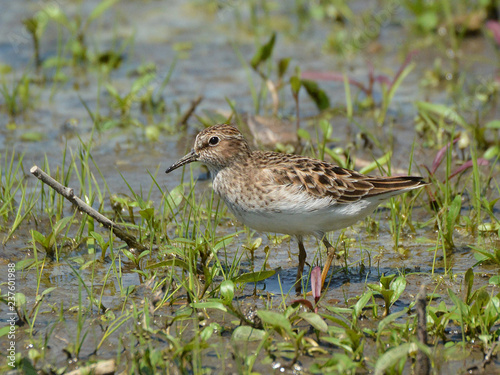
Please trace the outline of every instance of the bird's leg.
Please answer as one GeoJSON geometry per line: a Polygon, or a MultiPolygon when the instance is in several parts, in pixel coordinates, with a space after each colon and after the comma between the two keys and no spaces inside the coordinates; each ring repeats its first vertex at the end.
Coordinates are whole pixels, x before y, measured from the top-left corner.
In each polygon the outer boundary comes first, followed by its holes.
{"type": "Polygon", "coordinates": [[[305,263],[306,257],[306,252],[304,247],[303,240],[301,236],[297,236],[298,245],[299,249],[299,263],[298,267],[297,272],[295,287],[296,293],[299,294],[301,293],[301,281],[305,263]]]}
{"type": "Polygon", "coordinates": [[[336,251],[335,247],[330,244],[326,237],[327,236],[323,236],[322,241],[323,242],[327,249],[327,259],[322,271],[321,278],[321,288],[322,290],[329,270],[335,256],[336,251]]]}

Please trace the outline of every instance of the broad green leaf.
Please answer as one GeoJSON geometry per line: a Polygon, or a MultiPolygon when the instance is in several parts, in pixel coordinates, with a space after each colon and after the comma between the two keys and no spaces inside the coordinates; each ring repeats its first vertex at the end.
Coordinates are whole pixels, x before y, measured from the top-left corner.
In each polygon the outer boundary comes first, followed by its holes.
{"type": "Polygon", "coordinates": [[[306,90],[308,94],[317,106],[318,110],[322,111],[328,109],[330,106],[330,102],[329,98],[326,93],[322,90],[316,82],[302,79],[301,82],[302,85],[306,90]]]}
{"type": "Polygon", "coordinates": [[[497,275],[490,277],[489,282],[489,284],[495,285],[499,286],[500,284],[500,275],[497,275]]]}
{"type": "Polygon", "coordinates": [[[297,134],[299,138],[309,141],[311,140],[311,137],[308,131],[302,128],[300,128],[297,130],[297,134]]]}
{"type": "Polygon", "coordinates": [[[407,314],[408,310],[404,308],[404,310],[394,313],[393,313],[389,315],[379,322],[377,332],[377,339],[382,335],[384,330],[388,325],[406,314],[407,314]]]}
{"type": "Polygon", "coordinates": [[[359,317],[363,309],[371,298],[373,294],[371,291],[368,291],[363,294],[363,295],[357,302],[353,308],[353,312],[356,317],[359,317]]]}
{"type": "Polygon", "coordinates": [[[290,83],[292,91],[296,96],[302,85],[302,83],[299,77],[295,75],[290,78],[290,83]]]}
{"type": "Polygon", "coordinates": [[[286,58],[283,58],[279,60],[278,65],[278,77],[281,78],[283,77],[287,70],[291,59],[290,57],[286,58]]]}
{"type": "Polygon", "coordinates": [[[500,156],[500,147],[497,145],[492,145],[484,152],[483,157],[484,158],[488,160],[494,159],[494,158],[498,157],[499,154],[500,156]]]}
{"type": "Polygon", "coordinates": [[[384,289],[390,289],[391,282],[395,279],[396,275],[394,274],[387,276],[383,275],[382,277],[381,275],[380,282],[384,289]]]}
{"type": "Polygon", "coordinates": [[[257,314],[263,323],[270,325],[274,327],[278,327],[284,329],[287,333],[291,333],[291,329],[292,330],[290,321],[282,314],[272,311],[262,310],[258,310],[257,314]]]}
{"type": "MultiPolygon", "coordinates": [[[[349,329],[351,326],[350,322],[349,322],[344,318],[341,315],[341,318],[325,314],[321,314],[322,317],[344,328],[345,329],[349,329]]],[[[349,312],[352,314],[352,311],[351,308],[349,312]]]]}
{"type": "Polygon", "coordinates": [[[191,303],[191,307],[198,309],[216,309],[220,310],[224,312],[227,312],[227,308],[221,302],[217,301],[209,301],[205,302],[201,302],[191,303]]]}
{"type": "Polygon", "coordinates": [[[183,244],[189,246],[194,246],[196,245],[196,241],[192,239],[180,237],[176,238],[172,241],[175,243],[183,244]]]}
{"type": "Polygon", "coordinates": [[[239,326],[234,330],[230,340],[237,341],[259,341],[263,339],[266,335],[266,331],[253,328],[249,326],[239,326]]]}
{"type": "Polygon", "coordinates": [[[400,297],[401,295],[404,291],[407,283],[405,277],[401,276],[399,276],[393,281],[391,285],[391,289],[394,291],[394,295],[391,298],[390,303],[391,305],[395,303],[400,297]]]}
{"type": "Polygon", "coordinates": [[[204,328],[201,332],[200,335],[201,340],[205,341],[205,342],[209,340],[213,333],[216,328],[216,325],[213,323],[204,328]]]}
{"type": "Polygon", "coordinates": [[[51,292],[56,289],[58,288],[56,287],[51,287],[46,289],[40,294],[43,296],[51,292]]]}
{"type": "Polygon", "coordinates": [[[136,258],[134,254],[130,251],[126,249],[123,249],[122,251],[125,256],[130,260],[133,262],[137,259],[136,258]]]}
{"type": "Polygon", "coordinates": [[[304,312],[298,315],[305,320],[310,324],[316,329],[322,332],[326,333],[328,330],[328,326],[321,316],[315,313],[311,312],[304,312]]]}
{"type": "Polygon", "coordinates": [[[24,259],[18,262],[17,262],[15,267],[16,271],[21,271],[31,267],[36,262],[34,258],[26,258],[28,259],[24,259]]]}
{"type": "Polygon", "coordinates": [[[474,296],[475,303],[474,305],[478,307],[481,310],[478,312],[478,316],[482,314],[482,308],[487,305],[490,300],[490,297],[488,293],[485,289],[485,286],[484,286],[478,290],[473,294],[474,296]]]}
{"type": "Polygon", "coordinates": [[[104,244],[104,239],[100,233],[92,231],[91,233],[90,231],[90,236],[91,236],[96,240],[98,244],[102,246],[103,242],[104,244]]]}
{"type": "Polygon", "coordinates": [[[147,256],[149,256],[150,252],[150,250],[146,250],[141,252],[136,256],[136,260],[139,260],[147,256]]]}
{"type": "Polygon", "coordinates": [[[234,279],[234,283],[253,283],[261,281],[266,279],[274,275],[277,272],[274,270],[266,270],[268,271],[263,271],[247,273],[240,275],[236,278],[234,279]]]}
{"type": "Polygon", "coordinates": [[[170,259],[163,261],[150,265],[147,266],[146,269],[154,269],[168,266],[173,267],[178,267],[183,269],[187,271],[190,271],[190,267],[189,267],[188,263],[180,259],[170,259]]]}
{"type": "Polygon", "coordinates": [[[262,237],[257,237],[249,247],[249,249],[253,251],[254,250],[258,249],[262,244],[262,237]]]}
{"type": "Polygon", "coordinates": [[[491,129],[500,129],[500,120],[493,120],[489,122],[485,125],[486,128],[491,129]]]}
{"type": "Polygon", "coordinates": [[[234,238],[239,232],[235,233],[232,233],[223,237],[224,238],[219,239],[213,248],[214,253],[215,252],[226,247],[232,242],[234,238]]]}
{"type": "Polygon", "coordinates": [[[56,235],[58,235],[61,231],[65,229],[69,222],[72,221],[73,217],[72,216],[68,216],[61,219],[57,222],[53,229],[53,233],[56,235]]]}
{"type": "Polygon", "coordinates": [[[382,285],[378,284],[367,284],[366,286],[374,291],[378,293],[381,293],[383,289],[384,290],[382,285]]]}
{"type": "MultiPolygon", "coordinates": [[[[346,352],[352,354],[353,354],[353,348],[347,343],[343,340],[338,337],[332,336],[322,336],[321,340],[332,344],[341,348],[346,352]]],[[[347,331],[346,329],[342,334],[345,335],[347,331]]]]}
{"type": "Polygon", "coordinates": [[[224,303],[229,304],[231,303],[234,297],[234,283],[230,280],[225,280],[220,284],[220,288],[221,296],[224,302],[224,303]]]}
{"type": "Polygon", "coordinates": [[[385,352],[382,356],[379,357],[375,365],[375,375],[383,375],[387,369],[394,366],[403,358],[408,357],[409,354],[417,350],[417,346],[413,343],[406,343],[398,346],[385,352]]]}
{"type": "Polygon", "coordinates": [[[332,306],[326,305],[325,308],[326,309],[331,312],[333,313],[340,314],[352,314],[353,310],[352,308],[348,308],[332,306]]]}
{"type": "Polygon", "coordinates": [[[455,305],[460,311],[460,315],[462,315],[468,310],[468,306],[450,289],[448,287],[448,294],[450,298],[455,305]]]}
{"type": "Polygon", "coordinates": [[[271,55],[273,51],[276,38],[276,32],[273,32],[268,42],[260,47],[259,47],[257,51],[251,60],[250,64],[251,64],[252,68],[255,69],[263,62],[267,60],[271,55]]]}
{"type": "Polygon", "coordinates": [[[380,293],[388,306],[386,307],[390,307],[392,304],[391,302],[395,293],[394,290],[390,289],[382,289],[380,293]]]}
{"type": "Polygon", "coordinates": [[[31,229],[31,231],[32,237],[34,241],[39,243],[40,244],[44,247],[46,247],[47,243],[47,240],[45,236],[39,232],[33,229],[31,229]]]}
{"type": "Polygon", "coordinates": [[[150,207],[145,209],[139,210],[139,213],[142,218],[146,220],[151,220],[153,217],[154,219],[154,214],[155,210],[154,207],[150,207]]]}

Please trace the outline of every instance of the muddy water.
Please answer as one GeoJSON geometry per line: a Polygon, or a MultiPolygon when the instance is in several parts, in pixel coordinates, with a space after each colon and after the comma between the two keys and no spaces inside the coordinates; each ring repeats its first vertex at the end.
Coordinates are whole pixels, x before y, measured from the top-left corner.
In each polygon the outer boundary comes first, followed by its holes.
{"type": "MultiPolygon", "coordinates": [[[[204,110],[230,110],[226,99],[234,101],[239,111],[253,113],[254,109],[248,76],[256,87],[260,87],[259,77],[243,66],[236,51],[248,62],[256,50],[247,7],[240,1],[215,11],[203,2],[124,1],[105,14],[89,31],[87,38],[89,45],[100,50],[110,49],[115,41],[133,40],[121,66],[110,74],[109,81],[124,92],[130,88],[133,79],[129,73],[144,63],[155,63],[159,78],[164,78],[174,60],[178,60],[170,82],[162,94],[169,113],[186,110],[193,99],[200,95],[204,97],[196,112],[201,115],[204,110]]],[[[43,82],[42,72],[33,72],[32,44],[20,21],[40,10],[44,3],[0,0],[0,62],[14,68],[8,79],[29,72],[38,78],[32,85],[32,104],[29,110],[13,118],[4,114],[0,115],[0,153],[14,149],[18,153],[25,153],[24,161],[25,173],[32,164],[42,165],[46,156],[53,171],[61,164],[64,147],[74,153],[91,138],[92,122],[81,100],[92,110],[107,115],[111,114],[109,94],[99,85],[96,71],[81,69],[64,69],[71,79],[52,90],[54,82],[43,82]],[[43,138],[36,142],[23,142],[23,133],[40,132],[43,138]]],[[[335,303],[360,295],[366,287],[366,282],[377,282],[381,274],[397,273],[401,268],[409,276],[406,296],[394,308],[401,309],[409,304],[423,283],[431,282],[432,278],[416,277],[412,273],[444,272],[445,265],[441,257],[433,264],[435,245],[416,242],[411,239],[421,237],[437,239],[426,227],[402,241],[403,252],[396,252],[386,219],[390,214],[382,210],[373,217],[381,222],[378,235],[367,236],[363,225],[346,230],[347,237],[355,240],[349,244],[348,271],[343,270],[341,260],[336,267],[325,300],[335,303]]],[[[159,183],[169,190],[180,184],[179,174],[164,175],[163,170],[185,153],[200,126],[193,117],[186,132],[171,127],[160,134],[158,142],[148,141],[141,127],[116,128],[108,132],[95,134],[92,155],[113,194],[131,194],[119,173],[135,191],[148,189],[152,183],[147,172],[156,173],[159,183]]],[[[368,59],[377,72],[393,76],[407,53],[414,49],[410,37],[400,25],[391,24],[381,29],[381,51],[373,54],[363,49],[355,58],[345,59],[322,49],[331,25],[315,21],[305,27],[306,32],[298,33],[299,22],[289,10],[273,12],[268,21],[280,30],[274,58],[292,57],[291,67],[300,66],[302,71],[347,71],[350,77],[366,82],[368,74],[368,59]]],[[[388,113],[396,120],[389,126],[379,127],[362,114],[355,120],[375,133],[384,145],[389,145],[391,132],[397,140],[393,144],[393,167],[405,170],[408,166],[408,152],[415,137],[414,122],[416,100],[446,101],[447,94],[439,89],[424,89],[419,84],[425,71],[432,66],[439,49],[423,45],[416,57],[416,68],[401,85],[388,113]]],[[[79,282],[65,263],[48,262],[40,284],[42,289],[57,286],[47,299],[44,311],[37,320],[37,328],[41,331],[52,325],[60,304],[71,296],[71,306],[77,305],[79,282]]],[[[263,234],[254,234],[263,237],[263,247],[269,244],[272,254],[265,266],[279,271],[275,276],[257,285],[262,294],[277,295],[290,290],[295,279],[297,250],[295,239],[289,239],[276,246],[263,234]]],[[[496,54],[490,43],[478,36],[463,42],[461,61],[464,73],[473,82],[483,77],[490,79],[494,75],[496,54]]],[[[2,249],[2,266],[7,260],[16,261],[33,256],[29,242],[31,225],[24,225],[2,249]]],[[[67,332],[74,332],[76,319],[68,316],[64,323],[57,323],[62,333],[52,341],[46,360],[58,367],[68,362],[60,353],[71,339],[67,332]]],[[[472,239],[457,234],[457,250],[447,261],[455,273],[462,273],[476,262],[468,247],[472,239]]],[[[354,141],[360,129],[340,116],[333,120],[338,146],[354,141]]],[[[57,54],[58,28],[49,24],[40,46],[42,60],[57,54]]],[[[88,14],[98,2],[89,0],[82,5],[71,1],[56,1],[56,5],[69,15],[88,14]]],[[[330,96],[332,107],[343,107],[345,103],[343,82],[322,82],[322,86],[330,96]]],[[[123,287],[137,287],[134,299],[138,304],[148,291],[136,274],[125,266],[123,287]]],[[[102,333],[96,321],[88,324],[88,340],[82,349],[82,359],[90,356],[102,333]]],[[[27,271],[22,275],[21,288],[31,302],[36,294],[36,273],[27,271]]],[[[114,298],[119,286],[109,282],[102,304],[119,311],[121,298],[114,298]]],[[[415,172],[421,164],[430,165],[435,151],[416,146],[414,158],[415,172]]],[[[253,260],[243,256],[242,267],[247,271],[262,269],[266,256],[259,248],[253,260]]],[[[321,245],[309,238],[306,245],[310,265],[319,263],[321,245]]],[[[301,113],[304,118],[318,114],[313,103],[302,94],[301,113]]],[[[118,339],[113,336],[101,351],[99,358],[114,357],[118,339]]],[[[281,112],[286,118],[296,112],[288,90],[281,100],[285,103],[281,112]]],[[[228,250],[230,257],[247,242],[241,233],[228,250]]],[[[262,300],[249,297],[241,303],[263,308],[262,300]]],[[[241,227],[227,224],[219,228],[221,236],[241,227]]],[[[133,107],[132,115],[140,119],[142,126],[148,125],[148,119],[133,107]]],[[[108,265],[93,269],[97,280],[102,280],[108,265]]],[[[418,207],[413,215],[425,220],[432,214],[418,207]]],[[[359,149],[357,155],[369,161],[372,157],[371,150],[359,149]]],[[[476,270],[488,275],[496,271],[485,266],[476,270]]],[[[153,189],[152,200],[158,203],[161,198],[157,189],[153,189]]],[[[76,250],[70,255],[86,257],[85,250],[76,250]]],[[[263,21],[261,42],[267,38],[266,25],[263,21]]],[[[251,296],[254,287],[247,286],[242,295],[251,296]]],[[[208,181],[199,185],[200,192],[210,187],[208,181]]],[[[219,370],[217,359],[206,361],[219,370]]],[[[444,59],[445,73],[452,63],[444,59]]],[[[256,366],[255,371],[266,371],[266,367],[256,366]]],[[[199,167],[194,167],[195,175],[199,175],[199,167]]],[[[99,291],[102,284],[93,286],[99,291]]],[[[221,349],[228,343],[222,340],[221,349]]],[[[89,276],[89,269],[81,273],[89,276]]],[[[375,156],[383,155],[376,149],[375,156]]]]}

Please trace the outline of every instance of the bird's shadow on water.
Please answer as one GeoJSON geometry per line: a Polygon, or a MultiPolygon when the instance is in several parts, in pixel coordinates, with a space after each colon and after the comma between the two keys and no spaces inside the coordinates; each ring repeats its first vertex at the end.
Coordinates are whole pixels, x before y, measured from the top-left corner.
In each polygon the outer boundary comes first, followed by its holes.
{"type": "MultiPolygon", "coordinates": [[[[325,283],[325,290],[329,291],[341,288],[341,286],[359,284],[363,285],[360,290],[364,289],[364,285],[369,283],[378,284],[382,275],[398,275],[410,273],[432,273],[431,267],[424,267],[405,268],[405,269],[393,267],[362,267],[348,268],[340,266],[332,267],[327,277],[325,283]]],[[[274,275],[262,281],[256,283],[256,289],[276,294],[287,293],[295,295],[296,268],[289,268],[285,269],[279,268],[274,275]]],[[[302,284],[303,291],[310,291],[310,270],[305,269],[302,284]]],[[[445,272],[444,268],[439,270],[435,268],[433,273],[437,274],[445,272]]]]}

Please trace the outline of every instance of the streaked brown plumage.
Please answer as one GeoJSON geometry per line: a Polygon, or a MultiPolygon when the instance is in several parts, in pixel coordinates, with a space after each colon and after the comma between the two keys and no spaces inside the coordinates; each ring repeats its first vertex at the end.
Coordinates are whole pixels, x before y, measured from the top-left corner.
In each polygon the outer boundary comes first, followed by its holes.
{"type": "Polygon", "coordinates": [[[166,173],[193,161],[199,161],[207,165],[211,173],[214,190],[225,202],[236,217],[246,225],[259,231],[289,234],[297,237],[299,248],[299,262],[296,287],[298,293],[301,288],[300,281],[305,263],[306,253],[303,244],[303,235],[314,235],[324,243],[328,251],[328,257],[322,273],[322,286],[335,253],[334,247],[326,240],[325,233],[347,227],[371,213],[381,203],[389,198],[426,185],[422,178],[413,176],[389,177],[380,177],[368,176],[322,161],[302,156],[263,151],[252,151],[240,131],[232,125],[223,124],[213,126],[203,130],[197,136],[193,150],[170,167],[166,173]]]}

